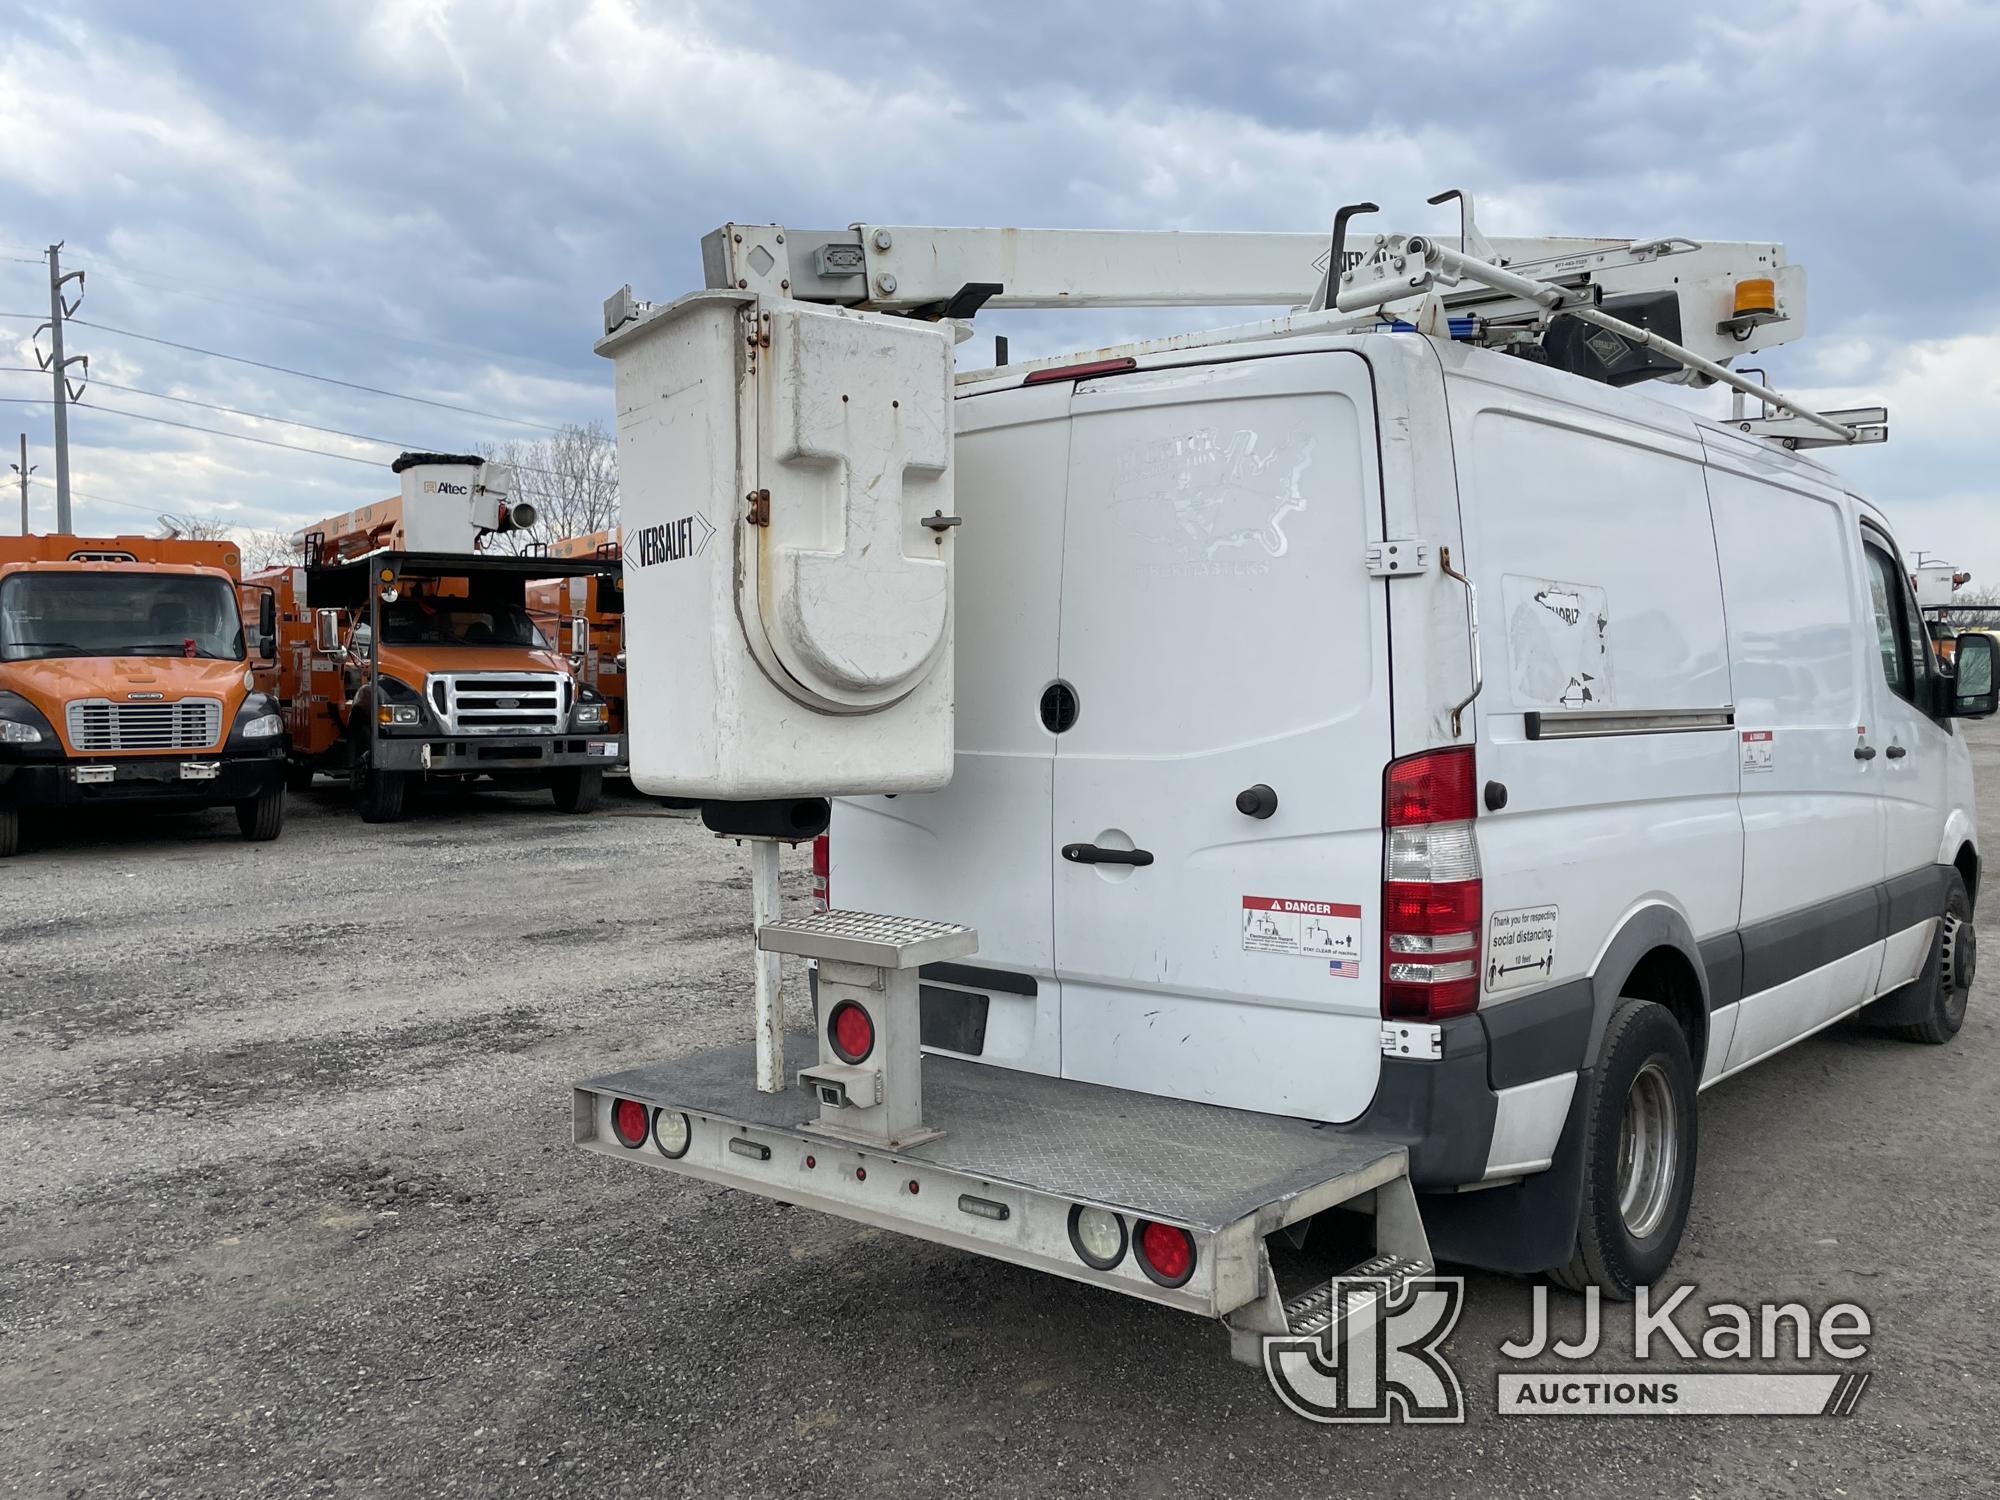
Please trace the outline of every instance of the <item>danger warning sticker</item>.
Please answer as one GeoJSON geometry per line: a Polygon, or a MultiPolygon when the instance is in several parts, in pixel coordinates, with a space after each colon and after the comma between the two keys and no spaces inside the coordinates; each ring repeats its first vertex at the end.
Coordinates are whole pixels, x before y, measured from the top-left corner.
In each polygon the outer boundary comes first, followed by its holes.
{"type": "Polygon", "coordinates": [[[1242,944],[1244,951],[1326,961],[1330,977],[1358,978],[1361,953],[1361,908],[1354,904],[1245,895],[1242,899],[1242,944]]]}
{"type": "Polygon", "coordinates": [[[1741,770],[1746,773],[1769,772],[1774,768],[1774,736],[1771,730],[1743,730],[1741,734],[1741,770]]]}

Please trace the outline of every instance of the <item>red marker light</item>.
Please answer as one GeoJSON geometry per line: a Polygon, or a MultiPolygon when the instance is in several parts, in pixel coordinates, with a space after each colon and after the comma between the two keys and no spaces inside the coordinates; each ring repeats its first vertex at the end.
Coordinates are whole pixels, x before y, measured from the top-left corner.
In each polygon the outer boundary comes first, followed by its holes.
{"type": "Polygon", "coordinates": [[[614,1103],[611,1113],[611,1121],[614,1134],[622,1146],[634,1149],[644,1144],[648,1136],[649,1120],[647,1108],[636,1100],[618,1099],[614,1103]]]}
{"type": "Polygon", "coordinates": [[[1179,1287],[1191,1278],[1195,1265],[1195,1248],[1190,1232],[1177,1227],[1149,1221],[1139,1225],[1136,1241],[1140,1266],[1152,1281],[1166,1287],[1179,1287]]]}

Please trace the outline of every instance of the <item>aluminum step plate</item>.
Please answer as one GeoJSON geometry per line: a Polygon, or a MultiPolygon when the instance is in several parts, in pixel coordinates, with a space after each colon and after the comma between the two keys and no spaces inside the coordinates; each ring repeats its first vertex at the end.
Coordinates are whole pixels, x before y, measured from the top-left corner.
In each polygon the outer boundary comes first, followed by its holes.
{"type": "Polygon", "coordinates": [[[757,930],[757,946],[764,951],[796,954],[812,958],[897,969],[972,955],[977,949],[977,931],[961,925],[907,917],[841,910],[833,910],[768,924],[757,930]]]}
{"type": "MultiPolygon", "coordinates": [[[[1312,1336],[1326,1332],[1336,1316],[1332,1303],[1332,1284],[1324,1282],[1283,1304],[1288,1331],[1293,1335],[1312,1336]]],[[[1381,1278],[1386,1284],[1384,1291],[1390,1296],[1411,1278],[1429,1274],[1434,1267],[1427,1261],[1384,1254],[1358,1264],[1341,1273],[1342,1279],[1381,1278]]],[[[1381,1298],[1373,1296],[1349,1298],[1343,1316],[1354,1317],[1381,1298]]]]}
{"type": "MultiPolygon", "coordinates": [[[[923,1063],[924,1121],[944,1132],[940,1138],[900,1151],[882,1153],[1069,1198],[1152,1214],[1214,1231],[1338,1180],[1360,1193],[1404,1175],[1406,1151],[1400,1143],[1312,1122],[1172,1099],[927,1054],[923,1063]]],[[[744,1044],[585,1080],[578,1087],[738,1123],[815,1135],[811,1103],[801,1091],[769,1096],[755,1091],[753,1050],[744,1044]]],[[[785,1041],[789,1058],[817,1059],[817,1043],[811,1034],[794,1034],[785,1041]]]]}

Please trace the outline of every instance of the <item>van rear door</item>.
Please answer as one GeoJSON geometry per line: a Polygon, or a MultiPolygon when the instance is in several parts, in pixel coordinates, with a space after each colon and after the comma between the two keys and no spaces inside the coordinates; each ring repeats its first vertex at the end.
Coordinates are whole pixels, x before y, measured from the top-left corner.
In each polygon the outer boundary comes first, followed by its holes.
{"type": "Polygon", "coordinates": [[[1057,676],[1074,697],[1074,721],[1055,737],[1052,849],[1055,967],[1061,983],[1061,1071],[1068,1078],[1332,1122],[1356,1118],[1372,1100],[1378,1076],[1382,772],[1391,755],[1386,583],[1365,573],[1364,552],[1383,515],[1369,371],[1358,353],[1324,352],[1121,374],[1078,384],[1072,400],[1057,676]],[[1275,796],[1275,811],[1257,817],[1257,787],[1275,796]]]}

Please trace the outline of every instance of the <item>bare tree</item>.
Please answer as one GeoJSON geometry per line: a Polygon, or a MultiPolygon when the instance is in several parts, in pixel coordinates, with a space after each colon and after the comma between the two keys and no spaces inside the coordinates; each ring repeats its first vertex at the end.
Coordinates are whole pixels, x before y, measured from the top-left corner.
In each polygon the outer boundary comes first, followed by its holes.
{"type": "Polygon", "coordinates": [[[270,529],[253,529],[242,532],[239,537],[242,565],[245,573],[273,567],[297,564],[300,559],[300,550],[292,546],[288,532],[270,529]]]}
{"type": "MultiPolygon", "coordinates": [[[[1992,628],[2000,625],[2000,608],[1974,612],[1948,608],[1942,615],[1943,621],[1956,628],[1992,628]]],[[[1953,594],[1952,606],[2000,606],[2000,585],[1985,585],[1978,587],[1962,587],[1953,594]]]]}
{"type": "Polygon", "coordinates": [[[512,465],[516,473],[515,499],[528,501],[537,509],[537,522],[526,531],[505,533],[493,540],[493,546],[518,552],[526,542],[552,544],[565,539],[618,528],[619,500],[616,445],[598,420],[585,425],[566,425],[548,439],[507,444],[492,455],[495,462],[512,465]]]}
{"type": "Polygon", "coordinates": [[[190,513],[163,513],[157,517],[161,536],[165,538],[202,541],[232,539],[231,529],[220,521],[190,513]]]}

